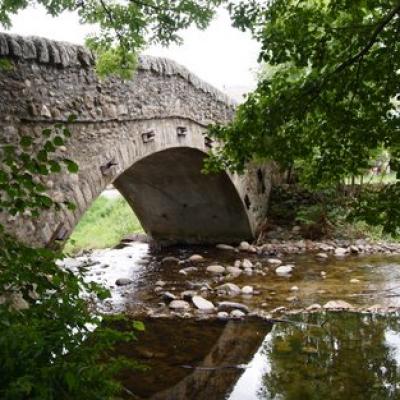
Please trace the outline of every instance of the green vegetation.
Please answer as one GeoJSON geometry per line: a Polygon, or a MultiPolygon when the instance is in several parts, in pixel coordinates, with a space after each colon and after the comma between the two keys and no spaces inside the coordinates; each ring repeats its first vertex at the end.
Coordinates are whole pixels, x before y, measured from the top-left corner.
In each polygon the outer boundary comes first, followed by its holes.
{"type": "Polygon", "coordinates": [[[95,249],[111,247],[119,243],[124,236],[137,232],[143,232],[140,223],[125,199],[121,197],[113,199],[108,198],[104,196],[100,196],[87,211],[81,219],[70,238],[65,247],[65,252],[70,253],[75,253],[80,250],[85,249],[95,249]]]}
{"type": "Polygon", "coordinates": [[[97,64],[97,70],[101,76],[114,73],[125,79],[131,78],[136,64],[137,56],[144,47],[150,44],[160,43],[164,45],[181,42],[180,31],[194,25],[200,29],[206,28],[212,19],[216,9],[225,0],[131,0],[127,1],[109,0],[35,0],[31,1],[21,0],[8,0],[0,2],[0,24],[7,28],[11,26],[11,15],[15,14],[24,9],[29,5],[42,5],[49,14],[55,16],[67,11],[75,11],[79,14],[80,20],[83,24],[93,24],[100,30],[99,34],[87,37],[87,45],[98,55],[97,64]]]}
{"type": "MultiPolygon", "coordinates": [[[[272,0],[268,2],[255,0],[242,2],[230,7],[235,26],[251,32],[261,45],[260,60],[268,65],[267,73],[262,75],[257,88],[238,109],[234,122],[228,126],[213,127],[210,134],[225,144],[208,159],[208,168],[212,170],[221,168],[241,171],[250,160],[274,160],[285,170],[295,170],[298,179],[305,185],[314,189],[335,188],[348,177],[364,175],[377,151],[384,149],[390,156],[390,168],[400,176],[400,114],[399,110],[400,64],[400,44],[398,38],[398,28],[400,20],[400,5],[398,1],[368,0],[326,0],[322,1],[272,0]]],[[[400,226],[400,181],[373,190],[358,209],[368,223],[383,225],[387,232],[396,233],[400,226]]]]}
{"type": "MultiPolygon", "coordinates": [[[[47,248],[31,248],[22,244],[6,233],[0,224],[0,286],[2,290],[0,296],[0,398],[6,400],[67,400],[76,398],[93,399],[110,399],[122,389],[115,379],[116,373],[123,368],[137,368],[136,363],[119,358],[109,359],[109,353],[115,343],[135,339],[134,330],[144,330],[143,325],[135,323],[129,332],[119,332],[100,324],[107,320],[96,311],[95,302],[110,296],[108,291],[95,284],[86,284],[82,278],[57,265],[57,261],[64,256],[60,253],[47,248]],[[82,297],[83,292],[87,294],[86,298],[82,297]]],[[[66,169],[71,173],[78,172],[78,166],[71,160],[60,157],[56,149],[63,145],[71,135],[69,129],[62,125],[42,130],[43,145],[36,145],[31,136],[23,136],[17,145],[8,144],[1,147],[0,152],[2,162],[0,166],[0,210],[12,216],[25,212],[37,217],[43,209],[75,208],[70,202],[56,203],[45,193],[46,181],[48,176],[66,169]]]]}

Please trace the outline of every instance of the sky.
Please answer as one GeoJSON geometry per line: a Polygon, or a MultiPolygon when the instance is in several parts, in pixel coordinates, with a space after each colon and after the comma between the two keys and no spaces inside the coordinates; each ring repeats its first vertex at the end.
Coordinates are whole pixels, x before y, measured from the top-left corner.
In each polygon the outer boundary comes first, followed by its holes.
{"type": "MultiPolygon", "coordinates": [[[[183,32],[184,45],[179,46],[173,45],[168,48],[157,46],[150,47],[143,52],[146,54],[167,57],[172,59],[183,65],[200,77],[220,89],[230,92],[242,92],[255,87],[255,73],[257,69],[257,58],[259,51],[259,44],[247,34],[231,27],[228,13],[224,10],[220,10],[217,16],[206,31],[201,31],[195,28],[191,28],[183,32]]],[[[9,32],[24,35],[35,35],[68,42],[82,44],[86,35],[93,32],[94,26],[80,25],[76,13],[64,13],[58,17],[54,18],[46,14],[41,7],[30,7],[12,18],[13,26],[9,32]]]]}

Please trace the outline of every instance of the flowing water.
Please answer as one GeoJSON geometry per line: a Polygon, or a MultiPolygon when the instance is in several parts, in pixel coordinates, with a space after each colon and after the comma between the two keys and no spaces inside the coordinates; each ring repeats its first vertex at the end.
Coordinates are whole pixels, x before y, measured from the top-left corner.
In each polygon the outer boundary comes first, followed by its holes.
{"type": "Polygon", "coordinates": [[[152,253],[146,244],[133,243],[120,249],[98,251],[65,262],[71,269],[85,271],[85,279],[98,281],[111,289],[112,295],[102,306],[105,312],[123,312],[144,320],[147,331],[140,333],[138,342],[122,344],[115,352],[138,360],[151,369],[144,372],[126,371],[119,377],[125,389],[123,398],[144,399],[245,400],[262,399],[281,400],[400,399],[400,313],[400,257],[388,255],[333,257],[323,262],[311,254],[283,256],[284,263],[296,265],[293,274],[283,277],[276,274],[272,267],[266,272],[267,256],[251,255],[208,248],[172,248],[159,253],[152,253]],[[273,324],[261,319],[249,317],[241,321],[217,321],[215,315],[205,315],[192,308],[179,316],[172,312],[161,300],[162,292],[167,291],[179,297],[181,292],[190,289],[200,290],[201,286],[208,286],[200,294],[215,303],[225,300],[243,303],[253,310],[262,310],[280,321],[273,324]],[[244,274],[232,281],[239,286],[250,285],[254,287],[254,295],[229,297],[214,289],[221,283],[219,278],[205,273],[206,266],[213,264],[227,266],[244,257],[261,264],[260,273],[244,274]],[[298,312],[315,303],[323,304],[331,300],[345,300],[356,308],[351,312],[326,312],[308,313],[298,312]],[[185,275],[179,271],[190,264],[185,261],[193,253],[202,254],[204,261],[196,265],[197,270],[185,275]],[[160,261],[166,256],[173,256],[181,260],[181,264],[165,265],[160,261]],[[114,284],[118,278],[132,279],[130,284],[122,286],[114,284]],[[277,315],[272,312],[278,307],[285,307],[286,315],[277,315]],[[376,314],[365,311],[374,304],[381,312],[376,314]],[[161,290],[155,290],[156,282],[162,280],[165,284],[161,290]]]}

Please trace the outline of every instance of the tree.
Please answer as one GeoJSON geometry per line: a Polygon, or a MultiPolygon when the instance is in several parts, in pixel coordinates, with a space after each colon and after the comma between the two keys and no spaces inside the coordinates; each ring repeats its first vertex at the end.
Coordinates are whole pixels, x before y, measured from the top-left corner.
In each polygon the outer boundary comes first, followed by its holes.
{"type": "MultiPolygon", "coordinates": [[[[114,398],[121,388],[114,378],[117,371],[124,367],[138,367],[135,362],[112,358],[110,352],[113,345],[119,341],[135,339],[134,330],[144,330],[142,323],[133,322],[132,332],[121,332],[108,328],[104,317],[97,312],[94,300],[109,296],[108,292],[97,286],[85,284],[81,276],[76,276],[70,271],[59,266],[57,261],[63,257],[61,252],[25,246],[6,233],[0,224],[0,398],[5,400],[106,399],[114,398]]],[[[33,3],[43,5],[50,14],[57,15],[66,10],[77,10],[83,23],[99,23],[101,30],[100,34],[89,39],[88,43],[98,54],[98,72],[102,75],[116,71],[125,78],[131,76],[137,54],[146,43],[157,42],[164,44],[179,41],[178,31],[193,23],[202,29],[209,23],[220,0],[199,1],[131,0],[126,2],[103,0],[38,0],[34,2],[26,0],[0,0],[0,25],[9,26],[11,15],[33,3]]],[[[11,217],[19,213],[29,213],[34,217],[50,207],[73,207],[72,203],[55,204],[47,194],[40,178],[46,175],[60,172],[65,167],[71,173],[77,173],[78,167],[73,160],[60,158],[57,149],[71,136],[67,126],[55,125],[53,129],[44,129],[45,142],[39,149],[30,136],[23,137],[20,142],[12,145],[0,143],[0,211],[11,217]]],[[[0,68],[10,68],[6,60],[0,60],[0,68]]]]}
{"type": "Polygon", "coordinates": [[[99,26],[100,30],[99,34],[88,38],[86,44],[98,54],[98,71],[101,76],[116,72],[124,78],[130,78],[136,64],[136,57],[146,44],[157,43],[164,45],[182,42],[178,32],[193,24],[201,29],[206,28],[213,17],[215,10],[225,0],[129,0],[125,1],[111,0],[37,0],[33,1],[21,0],[5,0],[0,3],[0,24],[6,27],[11,26],[11,16],[31,4],[42,5],[50,15],[56,16],[65,11],[76,11],[79,15],[81,22],[85,24],[95,24],[99,26]]]}
{"type": "MultiPolygon", "coordinates": [[[[234,122],[226,127],[217,126],[211,129],[211,135],[224,142],[224,146],[210,157],[207,168],[225,168],[241,171],[248,161],[255,159],[271,159],[279,162],[284,169],[296,164],[301,166],[302,179],[313,187],[334,186],[346,176],[359,174],[367,168],[371,152],[382,146],[391,152],[391,168],[400,176],[400,144],[398,96],[400,91],[400,3],[396,0],[276,0],[263,3],[254,0],[229,6],[235,26],[243,30],[249,30],[261,44],[260,61],[272,67],[266,77],[260,80],[257,88],[238,109],[234,122]]],[[[400,183],[385,187],[372,195],[375,206],[385,198],[385,206],[378,211],[365,207],[371,222],[384,223],[387,230],[394,233],[400,225],[399,197],[400,183]]]]}

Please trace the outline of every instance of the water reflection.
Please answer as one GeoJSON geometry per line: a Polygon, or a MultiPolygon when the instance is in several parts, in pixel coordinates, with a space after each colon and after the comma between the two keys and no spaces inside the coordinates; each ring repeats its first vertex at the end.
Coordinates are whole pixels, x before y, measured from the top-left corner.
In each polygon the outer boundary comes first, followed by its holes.
{"type": "Polygon", "coordinates": [[[136,344],[124,344],[118,349],[119,353],[137,359],[151,367],[150,371],[144,373],[127,371],[120,378],[125,388],[137,398],[160,400],[319,400],[391,400],[400,399],[400,322],[399,315],[383,316],[352,313],[329,313],[297,317],[298,324],[276,323],[272,330],[269,325],[261,321],[231,322],[225,325],[214,321],[172,321],[168,320],[148,321],[148,329],[136,344]],[[201,368],[182,368],[183,364],[201,368]]]}
{"type": "Polygon", "coordinates": [[[400,347],[400,324],[397,316],[376,316],[351,313],[338,314],[313,315],[302,318],[308,324],[319,324],[326,322],[322,328],[306,325],[277,324],[264,341],[254,358],[254,373],[258,373],[260,369],[264,370],[262,379],[252,383],[252,369],[248,369],[238,381],[232,393],[228,396],[229,400],[263,399],[286,400],[331,400],[348,399],[361,400],[400,399],[399,383],[400,347]]]}

